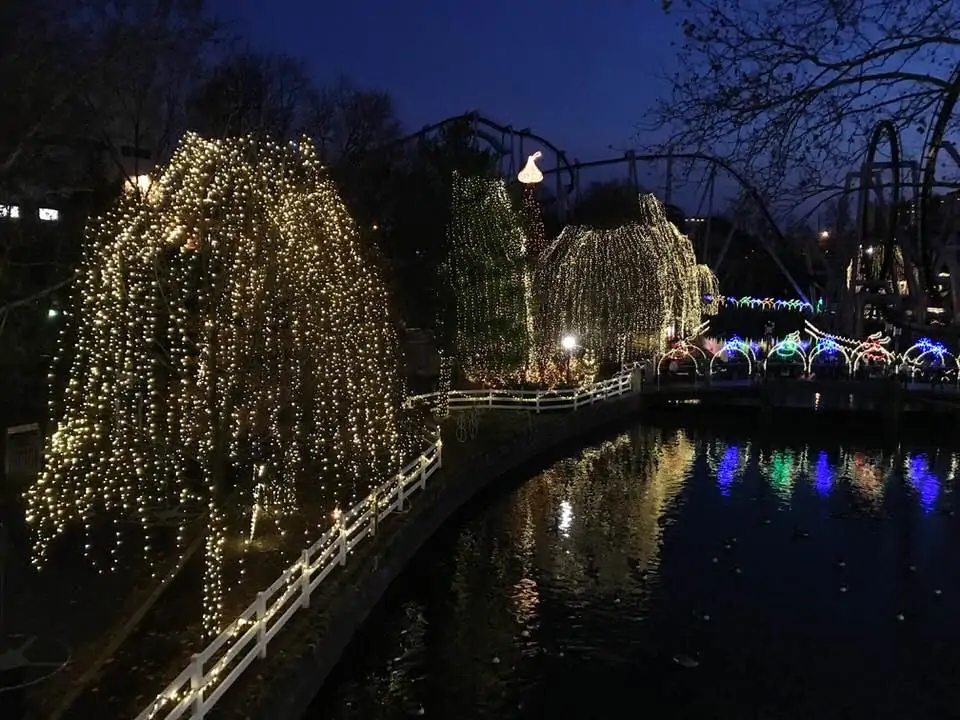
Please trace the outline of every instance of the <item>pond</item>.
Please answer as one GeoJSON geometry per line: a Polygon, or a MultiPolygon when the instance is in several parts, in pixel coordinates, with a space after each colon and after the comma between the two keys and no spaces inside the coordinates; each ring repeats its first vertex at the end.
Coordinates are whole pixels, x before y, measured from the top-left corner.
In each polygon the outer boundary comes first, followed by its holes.
{"type": "Polygon", "coordinates": [[[953,670],[960,666],[960,521],[953,513],[958,455],[922,446],[885,449],[837,444],[759,443],[703,431],[637,427],[560,462],[477,503],[430,542],[383,600],[308,713],[308,718],[397,718],[413,716],[474,719],[635,717],[727,719],[830,718],[949,718],[960,709],[960,687],[953,670]]]}

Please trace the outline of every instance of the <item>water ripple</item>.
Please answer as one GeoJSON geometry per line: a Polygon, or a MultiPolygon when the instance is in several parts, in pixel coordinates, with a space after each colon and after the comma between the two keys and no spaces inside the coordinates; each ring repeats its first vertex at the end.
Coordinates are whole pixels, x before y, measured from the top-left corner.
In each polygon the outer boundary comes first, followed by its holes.
{"type": "Polygon", "coordinates": [[[365,628],[307,717],[315,718],[492,718],[591,717],[599,713],[655,714],[659,718],[947,718],[960,701],[951,669],[960,663],[960,622],[951,610],[960,594],[960,536],[953,504],[959,459],[954,454],[930,449],[800,445],[639,427],[560,462],[482,508],[460,526],[443,532],[421,553],[365,628]]]}

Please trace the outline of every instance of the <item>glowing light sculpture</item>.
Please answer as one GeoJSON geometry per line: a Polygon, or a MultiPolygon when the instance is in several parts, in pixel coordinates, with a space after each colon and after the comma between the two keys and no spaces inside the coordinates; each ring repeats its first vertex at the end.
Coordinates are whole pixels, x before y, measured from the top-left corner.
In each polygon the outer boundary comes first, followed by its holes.
{"type": "Polygon", "coordinates": [[[716,295],[716,301],[719,306],[733,306],[764,311],[771,311],[775,310],[803,312],[807,313],[820,312],[819,305],[816,310],[811,303],[797,299],[758,298],[749,296],[745,296],[738,298],[732,296],[716,295]]]}
{"type": "Polygon", "coordinates": [[[848,373],[851,368],[851,360],[849,352],[832,338],[828,337],[823,337],[816,340],[807,357],[807,373],[813,372],[813,367],[817,359],[824,356],[829,357],[838,357],[842,359],[844,368],[848,373]]]}
{"type": "Polygon", "coordinates": [[[851,353],[852,362],[851,371],[856,373],[862,365],[881,365],[887,368],[895,363],[896,357],[887,347],[891,339],[878,332],[857,344],[851,353]]]}
{"type": "Polygon", "coordinates": [[[674,342],[668,350],[660,355],[656,365],[656,376],[662,375],[664,368],[664,363],[671,363],[675,361],[682,363],[687,360],[693,362],[695,375],[704,375],[710,359],[706,351],[686,340],[680,340],[674,342]]]}
{"type": "Polygon", "coordinates": [[[752,376],[756,358],[749,344],[735,335],[725,342],[718,352],[711,357],[708,368],[709,375],[712,376],[716,373],[715,363],[719,358],[723,364],[728,363],[733,356],[740,356],[744,358],[747,364],[747,376],[752,376]]]}
{"type": "Polygon", "coordinates": [[[960,360],[941,343],[934,342],[928,338],[921,338],[918,342],[906,350],[901,357],[900,369],[907,369],[913,375],[928,368],[934,367],[939,363],[940,368],[950,377],[957,376],[960,371],[960,360]]]}
{"type": "Polygon", "coordinates": [[[807,371],[807,358],[798,332],[794,332],[789,334],[773,346],[767,354],[763,361],[763,367],[765,372],[768,368],[770,360],[791,364],[796,364],[798,361],[803,371],[807,371]]]}
{"type": "Polygon", "coordinates": [[[870,336],[864,341],[828,333],[822,331],[808,320],[804,320],[804,326],[805,332],[815,340],[828,338],[847,348],[851,353],[864,343],[872,344],[877,343],[884,346],[890,343],[890,338],[882,335],[882,333],[876,333],[870,336]]]}
{"type": "Polygon", "coordinates": [[[69,523],[88,526],[100,517],[139,518],[146,527],[152,507],[208,506],[206,626],[213,633],[220,627],[220,568],[225,540],[223,500],[229,486],[255,476],[243,467],[271,467],[254,475],[271,484],[257,491],[257,501],[295,502],[300,487],[329,505],[349,507],[398,468],[400,390],[395,339],[384,285],[364,256],[355,225],[310,143],[283,145],[248,138],[211,141],[189,133],[146,194],[126,193],[115,210],[91,226],[81,270],[75,345],[61,412],[52,403],[51,415],[60,419],[46,443],[43,472],[26,494],[29,520],[35,533],[37,561],[69,523]]]}
{"type": "Polygon", "coordinates": [[[537,184],[543,181],[544,177],[537,165],[537,161],[542,157],[542,151],[536,151],[528,157],[525,165],[518,174],[517,178],[519,182],[525,185],[530,185],[537,184]]]}
{"type": "Polygon", "coordinates": [[[448,234],[450,245],[448,272],[455,297],[456,313],[455,345],[457,358],[469,379],[489,385],[504,385],[519,381],[535,359],[532,355],[534,326],[531,271],[527,268],[527,240],[520,215],[513,209],[504,181],[464,176],[455,172],[453,179],[453,212],[448,234]]]}
{"type": "Polygon", "coordinates": [[[618,356],[621,362],[630,350],[663,351],[670,328],[678,337],[701,324],[702,299],[692,244],[666,217],[662,206],[652,194],[640,197],[639,222],[614,228],[566,227],[540,257],[535,278],[536,293],[542,313],[542,329],[537,343],[546,348],[567,333],[575,334],[583,347],[596,352],[599,357],[618,356]]]}

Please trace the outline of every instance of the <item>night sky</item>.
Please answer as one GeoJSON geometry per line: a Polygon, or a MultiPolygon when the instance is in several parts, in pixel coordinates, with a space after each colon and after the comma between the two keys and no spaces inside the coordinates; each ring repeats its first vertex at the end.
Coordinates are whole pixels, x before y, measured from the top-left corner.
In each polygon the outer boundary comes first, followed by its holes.
{"type": "MultiPolygon", "coordinates": [[[[319,84],[333,83],[342,72],[361,87],[388,91],[395,99],[401,120],[411,130],[473,109],[502,124],[533,130],[582,162],[621,155],[619,149],[637,142],[637,125],[656,97],[666,95],[669,89],[662,77],[671,73],[681,36],[675,18],[663,15],[658,0],[596,0],[592,2],[532,0],[489,0],[479,3],[451,0],[420,0],[416,3],[388,0],[211,0],[212,9],[257,50],[280,52],[306,59],[319,84]]],[[[620,168],[610,172],[626,175],[626,166],[620,168]]],[[[583,176],[585,181],[604,178],[583,176]]]]}

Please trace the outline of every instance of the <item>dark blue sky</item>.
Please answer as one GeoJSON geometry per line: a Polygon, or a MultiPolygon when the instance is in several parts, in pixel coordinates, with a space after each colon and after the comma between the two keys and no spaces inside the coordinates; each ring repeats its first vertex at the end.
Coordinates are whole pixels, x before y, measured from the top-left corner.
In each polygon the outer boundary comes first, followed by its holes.
{"type": "Polygon", "coordinates": [[[488,0],[482,4],[459,0],[421,0],[412,3],[389,0],[212,0],[213,9],[257,49],[276,51],[305,58],[320,83],[333,82],[342,72],[361,86],[389,91],[395,99],[402,122],[411,130],[474,109],[503,124],[529,128],[582,161],[611,157],[608,146],[623,147],[635,136],[637,123],[656,97],[669,91],[661,76],[671,73],[676,50],[669,42],[681,40],[674,20],[661,13],[658,0],[595,0],[591,3],[573,0],[488,0]]]}

